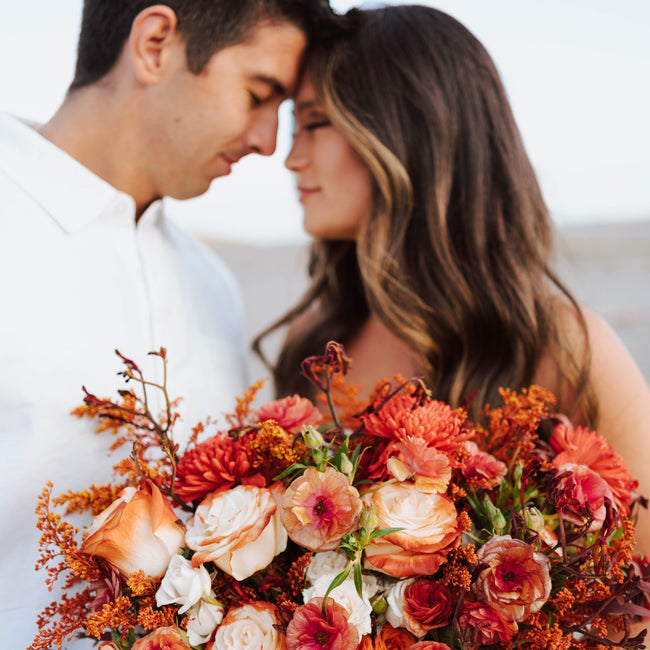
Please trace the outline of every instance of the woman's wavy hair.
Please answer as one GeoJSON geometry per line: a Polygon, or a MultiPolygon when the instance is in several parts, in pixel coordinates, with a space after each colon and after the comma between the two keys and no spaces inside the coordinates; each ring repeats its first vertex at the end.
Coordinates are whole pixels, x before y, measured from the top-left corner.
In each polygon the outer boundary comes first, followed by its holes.
{"type": "Polygon", "coordinates": [[[576,302],[549,266],[553,233],[549,216],[495,65],[482,45],[463,25],[441,11],[421,6],[395,6],[347,12],[342,37],[328,48],[312,48],[307,67],[318,94],[334,124],[367,164],[373,179],[373,209],[356,242],[314,241],[309,268],[312,284],[297,306],[255,339],[253,346],[261,356],[261,341],[269,332],[289,323],[317,300],[319,316],[284,344],[273,372],[278,394],[310,392],[299,372],[301,359],[321,352],[327,340],[351,341],[371,311],[413,350],[418,368],[436,397],[457,406],[474,394],[473,404],[498,403],[498,388],[529,386],[545,350],[551,350],[576,394],[576,404],[559,405],[572,410],[586,397],[589,351],[584,320],[576,302]],[[586,342],[583,350],[572,350],[563,337],[553,295],[564,296],[574,307],[586,342]]]}

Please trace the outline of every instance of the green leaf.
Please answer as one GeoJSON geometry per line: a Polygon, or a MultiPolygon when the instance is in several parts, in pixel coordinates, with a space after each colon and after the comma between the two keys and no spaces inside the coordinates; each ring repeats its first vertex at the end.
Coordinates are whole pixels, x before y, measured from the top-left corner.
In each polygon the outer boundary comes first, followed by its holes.
{"type": "Polygon", "coordinates": [[[308,466],[304,464],[300,463],[296,463],[285,469],[282,473],[274,477],[273,476],[273,480],[280,480],[286,477],[294,472],[308,468],[308,466]]]}
{"type": "Polygon", "coordinates": [[[353,577],[356,590],[360,598],[363,599],[363,587],[362,578],[361,563],[357,561],[354,565],[354,572],[353,577]]]}
{"type": "Polygon", "coordinates": [[[340,573],[333,579],[328,588],[323,598],[323,602],[322,609],[323,614],[327,619],[327,612],[326,608],[328,596],[334,589],[342,584],[348,577],[352,568],[352,563],[350,563],[345,570],[340,573]]]}
{"type": "Polygon", "coordinates": [[[400,532],[406,528],[403,527],[395,527],[391,528],[387,528],[375,530],[371,533],[370,538],[374,539],[378,537],[382,537],[390,534],[400,532]]]}

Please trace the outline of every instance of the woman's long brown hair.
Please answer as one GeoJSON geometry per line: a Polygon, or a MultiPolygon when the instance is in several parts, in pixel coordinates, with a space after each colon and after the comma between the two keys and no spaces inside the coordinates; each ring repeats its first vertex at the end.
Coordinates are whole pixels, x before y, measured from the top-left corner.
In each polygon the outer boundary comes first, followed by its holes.
{"type": "MultiPolygon", "coordinates": [[[[571,414],[586,395],[589,350],[584,319],[573,297],[549,266],[552,241],[551,221],[495,65],[479,41],[455,19],[431,7],[398,6],[367,10],[354,10],[344,17],[347,33],[327,50],[312,51],[308,64],[311,77],[332,121],[366,163],[373,177],[374,207],[356,242],[314,241],[310,266],[311,286],[298,305],[254,340],[254,348],[261,354],[261,341],[267,334],[288,323],[317,301],[318,315],[284,344],[273,372],[278,394],[310,391],[299,373],[301,359],[321,352],[330,338],[349,344],[372,311],[412,349],[419,369],[436,397],[457,406],[474,393],[473,405],[497,404],[499,386],[517,388],[530,385],[544,353],[551,351],[577,402],[559,405],[571,414]],[[584,347],[567,341],[556,304],[571,304],[584,338],[584,347]]],[[[595,421],[594,405],[586,419],[595,421]]]]}

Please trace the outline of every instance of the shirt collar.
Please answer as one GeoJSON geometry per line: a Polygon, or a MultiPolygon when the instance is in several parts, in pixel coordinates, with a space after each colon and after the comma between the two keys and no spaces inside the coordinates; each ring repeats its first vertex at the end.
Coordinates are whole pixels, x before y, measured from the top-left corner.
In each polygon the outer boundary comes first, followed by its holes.
{"type": "MultiPolygon", "coordinates": [[[[76,160],[43,137],[33,128],[13,116],[0,113],[0,168],[19,186],[35,200],[60,226],[65,231],[71,233],[80,229],[103,214],[120,212],[134,224],[135,212],[135,203],[132,197],[119,191],[93,173],[76,160]]],[[[160,212],[152,204],[145,214],[160,212]]]]}

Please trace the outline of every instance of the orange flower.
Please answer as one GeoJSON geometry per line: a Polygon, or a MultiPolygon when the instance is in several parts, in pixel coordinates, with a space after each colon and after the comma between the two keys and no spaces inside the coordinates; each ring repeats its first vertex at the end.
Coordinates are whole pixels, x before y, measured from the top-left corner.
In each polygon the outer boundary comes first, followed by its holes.
{"type": "Polygon", "coordinates": [[[367,498],[374,507],[378,522],[378,528],[403,528],[399,532],[391,533],[377,539],[366,548],[366,568],[379,570],[395,577],[405,577],[434,574],[443,563],[449,550],[460,544],[461,527],[454,504],[447,496],[420,491],[409,482],[382,485],[367,498]]]}
{"type": "Polygon", "coordinates": [[[191,646],[183,640],[180,630],[175,627],[164,627],[156,630],[145,637],[140,639],[132,646],[132,650],[191,650],[191,646]]]}
{"type": "Polygon", "coordinates": [[[235,440],[225,433],[219,433],[201,443],[183,455],[178,463],[175,484],[175,492],[178,497],[187,502],[204,498],[207,494],[220,490],[229,489],[239,482],[251,469],[251,461],[247,453],[247,449],[240,440],[235,440]]]}
{"type": "Polygon", "coordinates": [[[631,493],[638,487],[638,481],[634,480],[628,471],[624,461],[604,437],[584,427],[574,427],[557,424],[549,442],[558,454],[553,460],[553,464],[558,468],[567,463],[585,465],[597,473],[605,480],[612,492],[616,505],[622,513],[629,516],[630,510],[631,493]]]}
{"type": "Polygon", "coordinates": [[[420,579],[409,585],[404,592],[403,611],[406,627],[419,638],[424,637],[428,631],[445,625],[449,622],[455,603],[451,591],[444,586],[431,579],[420,579]]]}
{"type": "Polygon", "coordinates": [[[530,545],[509,535],[502,536],[494,535],[477,552],[478,564],[486,566],[480,572],[474,585],[474,593],[479,600],[489,602],[503,618],[509,621],[521,622],[531,614],[538,611],[546,602],[550,595],[552,585],[549,570],[549,558],[542,553],[535,552],[530,545]]]}
{"type": "Polygon", "coordinates": [[[494,607],[487,602],[481,602],[468,598],[463,601],[458,622],[460,628],[469,639],[474,639],[479,643],[485,645],[493,645],[497,643],[508,644],[518,629],[517,623],[504,619],[494,607]]]}
{"type": "Polygon", "coordinates": [[[321,418],[321,414],[317,407],[308,399],[295,395],[274,401],[270,402],[259,409],[257,416],[260,422],[270,419],[276,421],[278,425],[290,433],[295,434],[299,433],[302,425],[313,425],[318,423],[321,418]]]}
{"type": "Polygon", "coordinates": [[[310,550],[319,552],[337,549],[342,538],[356,527],[362,508],[362,503],[357,490],[352,486],[345,475],[329,466],[323,473],[310,466],[303,475],[291,483],[284,496],[282,511],[282,520],[290,538],[298,544],[310,550]]]}
{"type": "Polygon", "coordinates": [[[178,523],[178,517],[155,484],[148,481],[140,490],[130,487],[125,488],[118,499],[93,520],[92,526],[85,533],[81,550],[92,555],[103,557],[125,577],[133,572],[141,570],[151,576],[163,576],[171,558],[183,547],[184,530],[178,523]]]}
{"type": "Polygon", "coordinates": [[[474,434],[473,430],[467,426],[458,411],[439,401],[430,401],[418,407],[415,397],[399,394],[389,399],[377,413],[363,415],[361,419],[368,435],[383,439],[372,444],[379,444],[379,449],[369,455],[371,465],[369,475],[376,480],[383,480],[385,476],[385,466],[389,457],[395,453],[399,442],[410,440],[413,446],[415,440],[422,440],[426,447],[446,455],[452,467],[458,466],[458,456],[462,453],[464,442],[474,434]]]}
{"type": "Polygon", "coordinates": [[[407,650],[411,648],[416,641],[416,637],[406,630],[402,628],[393,628],[390,624],[385,624],[375,639],[374,650],[407,650]]]}

